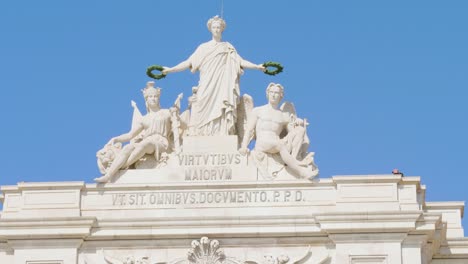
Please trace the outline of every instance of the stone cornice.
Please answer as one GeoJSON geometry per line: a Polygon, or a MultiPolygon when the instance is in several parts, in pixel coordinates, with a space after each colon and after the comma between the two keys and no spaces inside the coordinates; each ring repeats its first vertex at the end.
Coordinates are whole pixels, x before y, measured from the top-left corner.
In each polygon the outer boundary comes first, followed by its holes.
{"type": "Polygon", "coordinates": [[[35,189],[41,190],[48,189],[52,190],[57,189],[63,190],[70,189],[83,189],[85,185],[85,182],[81,181],[79,182],[28,182],[24,182],[18,183],[18,189],[23,190],[37,190],[35,189]]]}
{"type": "Polygon", "coordinates": [[[54,249],[61,248],[61,249],[66,248],[79,248],[82,243],[83,243],[83,239],[30,239],[26,240],[20,239],[22,240],[9,240],[8,243],[9,246],[14,249],[45,249],[50,248],[54,249]]]}
{"type": "Polygon", "coordinates": [[[2,193],[9,192],[19,192],[18,185],[7,185],[3,186],[0,186],[0,191],[4,192],[2,193]]]}
{"type": "Polygon", "coordinates": [[[444,228],[442,221],[441,215],[436,213],[423,213],[419,219],[417,219],[416,224],[416,229],[411,233],[414,234],[424,234],[429,235],[430,232],[431,234],[436,230],[444,228]]]}
{"type": "Polygon", "coordinates": [[[423,212],[418,211],[414,211],[410,212],[378,212],[356,213],[342,212],[344,213],[335,213],[324,215],[319,215],[315,217],[319,223],[322,230],[330,234],[356,233],[379,232],[403,232],[407,233],[416,229],[416,222],[423,212]]]}
{"type": "Polygon", "coordinates": [[[434,255],[434,259],[455,259],[468,258],[468,238],[464,237],[465,238],[454,239],[450,239],[446,241],[445,242],[440,248],[438,254],[434,255]]]}
{"type": "MultiPolygon", "coordinates": [[[[198,239],[201,237],[195,235],[182,238],[160,239],[137,239],[119,240],[121,241],[114,240],[114,243],[110,244],[107,240],[86,240],[80,248],[83,250],[102,248],[104,243],[109,248],[121,249],[123,246],[127,246],[140,249],[156,247],[161,248],[184,248],[191,244],[194,239],[198,239]]],[[[271,237],[264,236],[260,237],[241,237],[242,245],[246,246],[261,247],[259,246],[270,247],[275,247],[279,245],[295,246],[312,245],[331,245],[334,243],[326,236],[302,237],[283,237],[269,236],[271,237]]],[[[213,236],[214,238],[222,240],[223,247],[239,247],[239,238],[235,237],[225,237],[213,236]]]]}
{"type": "Polygon", "coordinates": [[[0,238],[2,238],[9,241],[13,239],[42,239],[65,238],[84,238],[90,235],[91,229],[97,220],[93,217],[55,217],[53,218],[48,218],[8,219],[0,219],[0,238]]]}
{"type": "Polygon", "coordinates": [[[406,177],[401,177],[401,181],[402,183],[411,184],[416,184],[420,185],[421,178],[418,176],[404,176],[406,177]]]}
{"type": "Polygon", "coordinates": [[[332,176],[332,179],[335,183],[340,184],[344,183],[348,184],[353,183],[396,183],[400,182],[402,178],[400,175],[387,174],[383,174],[381,175],[351,175],[343,176],[339,175],[335,176],[332,176]]]}
{"type": "Polygon", "coordinates": [[[115,184],[110,183],[104,184],[86,184],[85,190],[90,191],[108,191],[123,190],[127,191],[138,190],[138,191],[145,190],[157,190],[172,189],[175,187],[180,190],[191,190],[223,188],[257,188],[278,187],[278,186],[286,188],[299,187],[319,187],[334,186],[334,182],[330,179],[323,179],[311,182],[307,180],[285,181],[265,181],[225,182],[192,182],[164,183],[136,184],[127,184],[123,183],[115,184]]]}
{"type": "Polygon", "coordinates": [[[464,213],[465,202],[461,201],[449,201],[447,202],[426,202],[424,208],[428,210],[448,210],[446,209],[460,210],[461,214],[461,217],[463,217],[464,213]]]}
{"type": "Polygon", "coordinates": [[[139,219],[100,219],[92,231],[92,235],[87,239],[89,240],[117,238],[121,239],[146,238],[180,238],[197,237],[209,233],[218,237],[245,237],[270,236],[281,237],[300,236],[327,236],[320,229],[313,216],[309,215],[297,216],[288,215],[284,216],[273,216],[231,217],[195,217],[139,219]]]}
{"type": "Polygon", "coordinates": [[[368,234],[333,234],[329,235],[330,239],[335,243],[345,244],[348,243],[352,244],[359,243],[370,243],[368,242],[377,243],[391,243],[393,242],[400,243],[406,239],[407,235],[406,233],[372,233],[368,234]]]}
{"type": "Polygon", "coordinates": [[[58,189],[62,190],[73,189],[83,189],[85,186],[85,182],[81,181],[82,182],[21,182],[16,185],[12,185],[2,186],[0,188],[1,191],[5,193],[14,192],[19,192],[25,190],[54,190],[58,189]]]}

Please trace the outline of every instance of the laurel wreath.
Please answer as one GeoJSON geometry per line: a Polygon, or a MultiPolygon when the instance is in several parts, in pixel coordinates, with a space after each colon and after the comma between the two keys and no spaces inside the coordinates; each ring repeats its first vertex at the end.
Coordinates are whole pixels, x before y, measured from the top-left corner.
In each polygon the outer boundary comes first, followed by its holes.
{"type": "Polygon", "coordinates": [[[156,79],[158,80],[166,77],[166,75],[164,74],[154,74],[151,72],[155,70],[162,71],[163,71],[164,68],[162,66],[158,65],[153,65],[149,67],[148,66],[146,73],[150,78],[156,79]]]}
{"type": "Polygon", "coordinates": [[[283,67],[280,63],[276,62],[274,62],[268,61],[270,62],[266,62],[262,65],[266,68],[265,74],[274,76],[275,75],[281,73],[283,71],[283,67]],[[269,67],[273,67],[276,69],[272,71],[267,68],[269,67]]]}

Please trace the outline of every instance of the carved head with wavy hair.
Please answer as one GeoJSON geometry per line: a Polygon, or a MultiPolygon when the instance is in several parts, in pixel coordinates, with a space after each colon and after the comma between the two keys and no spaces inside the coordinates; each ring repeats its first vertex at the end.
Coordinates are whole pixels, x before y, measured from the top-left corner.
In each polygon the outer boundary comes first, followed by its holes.
{"type": "Polygon", "coordinates": [[[226,26],[226,23],[224,19],[223,19],[217,15],[211,18],[207,21],[207,27],[210,32],[211,30],[212,24],[215,22],[220,24],[221,28],[221,29],[223,32],[226,26]]]}
{"type": "Polygon", "coordinates": [[[214,17],[209,19],[207,23],[208,30],[212,33],[213,38],[219,41],[221,38],[222,33],[224,30],[226,26],[226,21],[218,16],[214,16],[214,17]]]}
{"type": "Polygon", "coordinates": [[[284,95],[284,87],[280,84],[274,83],[270,83],[267,87],[266,92],[266,96],[269,102],[275,101],[274,102],[278,103],[283,99],[284,95]]]}

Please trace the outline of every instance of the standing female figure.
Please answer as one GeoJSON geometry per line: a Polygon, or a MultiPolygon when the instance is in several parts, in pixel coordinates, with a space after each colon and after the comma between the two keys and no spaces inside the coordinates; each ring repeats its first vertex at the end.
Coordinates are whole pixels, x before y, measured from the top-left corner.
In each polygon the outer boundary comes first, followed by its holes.
{"type": "Polygon", "coordinates": [[[261,64],[254,64],[242,58],[230,43],[221,41],[222,33],[226,25],[225,21],[217,16],[208,20],[207,24],[208,28],[212,35],[212,40],[200,45],[190,57],[186,60],[173,67],[164,67],[163,74],[182,71],[190,68],[192,72],[200,71],[200,78],[197,92],[192,101],[191,115],[189,125],[189,135],[232,135],[236,133],[235,129],[235,125],[237,117],[237,105],[239,101],[240,92],[239,85],[239,77],[243,73],[243,69],[256,69],[265,71],[265,67],[261,64]]]}

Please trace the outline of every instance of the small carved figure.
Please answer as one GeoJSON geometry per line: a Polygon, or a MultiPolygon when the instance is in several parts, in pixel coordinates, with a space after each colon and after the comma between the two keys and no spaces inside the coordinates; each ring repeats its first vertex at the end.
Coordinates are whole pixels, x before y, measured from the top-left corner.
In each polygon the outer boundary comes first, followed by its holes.
{"type": "Polygon", "coordinates": [[[303,178],[313,179],[318,174],[318,170],[313,161],[313,153],[308,155],[302,160],[297,159],[298,155],[305,144],[304,140],[305,136],[305,122],[292,118],[291,111],[281,110],[278,106],[284,95],[284,89],[280,84],[270,83],[266,91],[268,102],[266,105],[254,108],[248,119],[246,131],[239,151],[242,155],[246,155],[248,151],[247,147],[255,132],[256,140],[254,150],[259,154],[256,156],[263,156],[260,154],[279,154],[282,160],[294,173],[303,178]],[[281,137],[284,130],[287,133],[285,137],[281,137]],[[303,123],[304,127],[300,124],[303,123]]]}
{"type": "Polygon", "coordinates": [[[171,73],[185,70],[190,68],[192,72],[200,71],[200,78],[197,91],[196,96],[192,102],[190,122],[188,131],[196,135],[233,135],[236,131],[235,123],[237,119],[237,114],[236,110],[240,95],[239,86],[239,77],[243,73],[243,69],[256,69],[265,71],[263,64],[254,64],[246,60],[239,56],[236,50],[230,43],[221,41],[222,33],[225,28],[226,24],[222,18],[216,16],[208,20],[207,24],[208,28],[212,35],[212,40],[198,46],[194,53],[186,60],[173,67],[164,67],[163,74],[171,73]]]}
{"type": "Polygon", "coordinates": [[[105,145],[113,146],[117,143],[131,142],[125,145],[115,158],[109,168],[105,169],[105,175],[94,180],[101,183],[110,181],[120,169],[126,168],[132,165],[146,154],[154,154],[158,162],[161,153],[168,151],[170,145],[169,138],[172,129],[171,120],[174,120],[174,116],[169,109],[161,109],[160,104],[160,96],[161,88],[154,88],[154,82],[148,82],[143,92],[146,104],[147,115],[139,117],[134,115],[134,123],[131,130],[127,133],[113,138],[105,145]]]}

